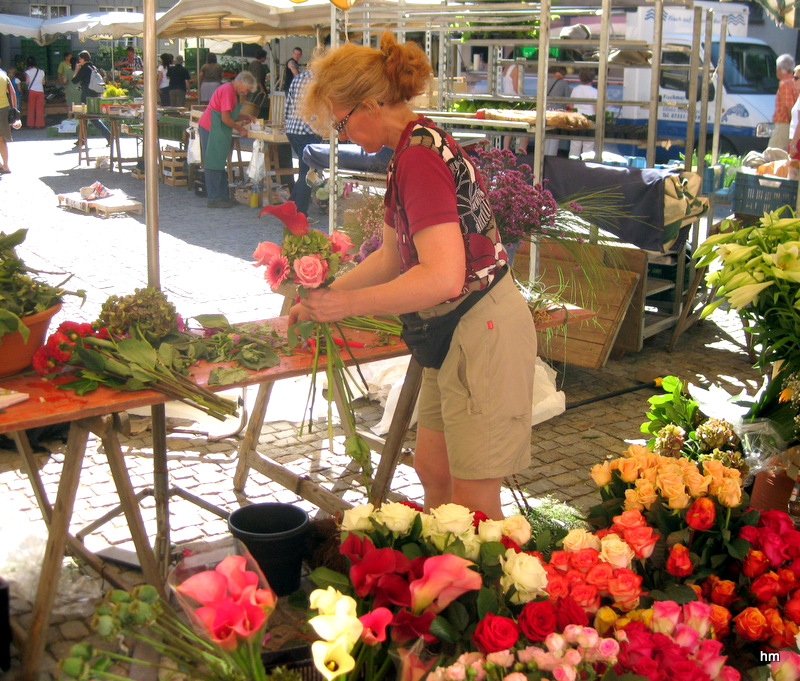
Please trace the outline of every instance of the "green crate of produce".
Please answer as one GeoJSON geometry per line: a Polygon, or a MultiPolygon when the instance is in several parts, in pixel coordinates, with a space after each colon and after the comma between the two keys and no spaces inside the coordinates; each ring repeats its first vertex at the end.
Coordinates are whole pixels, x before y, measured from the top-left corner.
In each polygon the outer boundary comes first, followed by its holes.
{"type": "Polygon", "coordinates": [[[762,217],[764,213],[773,211],[787,205],[794,208],[797,200],[798,186],[798,181],[771,176],[753,174],[739,171],[736,176],[732,205],[734,214],[762,217]]]}

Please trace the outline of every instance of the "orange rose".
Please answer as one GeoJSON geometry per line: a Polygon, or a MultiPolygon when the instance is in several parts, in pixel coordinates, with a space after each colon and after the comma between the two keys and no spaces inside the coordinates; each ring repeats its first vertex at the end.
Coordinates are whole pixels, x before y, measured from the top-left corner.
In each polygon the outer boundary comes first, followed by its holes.
{"type": "Polygon", "coordinates": [[[770,571],[763,574],[755,579],[750,586],[750,590],[758,601],[765,603],[770,601],[777,595],[780,585],[780,580],[778,576],[775,572],[770,571]]]}
{"type": "Polygon", "coordinates": [[[695,469],[688,472],[685,476],[685,483],[691,496],[696,497],[701,497],[708,493],[708,488],[711,481],[711,476],[704,476],[698,471],[695,469]]]}
{"type": "Polygon", "coordinates": [[[653,528],[647,526],[642,527],[637,527],[625,530],[623,536],[624,540],[629,544],[634,551],[637,557],[641,559],[647,559],[652,555],[655,545],[659,538],[658,534],[653,532],[653,528]]]}
{"type": "Polygon", "coordinates": [[[599,553],[596,549],[587,547],[569,554],[570,562],[570,567],[582,573],[586,573],[600,561],[599,553]]]}
{"type": "Polygon", "coordinates": [[[796,637],[800,632],[800,628],[797,624],[787,619],[783,619],[783,634],[781,638],[771,639],[770,645],[778,649],[793,648],[795,645],[796,637]]]}
{"type": "Polygon", "coordinates": [[[730,628],[730,621],[732,616],[730,612],[727,608],[713,603],[711,606],[710,622],[716,638],[719,639],[723,638],[728,635],[730,628]]]}
{"type": "Polygon", "coordinates": [[[617,469],[622,480],[627,483],[633,483],[639,476],[639,472],[640,468],[637,460],[632,458],[628,458],[624,459],[618,459],[619,463],[617,469]]]}
{"type": "Polygon", "coordinates": [[[648,525],[643,515],[638,511],[625,511],[621,514],[613,517],[612,530],[622,533],[625,530],[648,525]]]}
{"type": "Polygon", "coordinates": [[[652,480],[642,477],[635,482],[635,490],[640,504],[644,506],[645,509],[649,509],[658,498],[658,493],[655,486],[655,478],[652,480]]]}
{"type": "Polygon", "coordinates": [[[637,606],[639,601],[639,597],[642,593],[641,585],[642,581],[642,577],[638,575],[631,570],[624,568],[620,568],[615,571],[614,575],[608,582],[608,589],[616,604],[620,608],[625,611],[631,610],[637,606]]]}
{"type": "Polygon", "coordinates": [[[764,640],[768,632],[767,621],[764,615],[756,608],[751,607],[746,608],[733,619],[736,634],[748,641],[757,641],[764,640]]]}
{"type": "Polygon", "coordinates": [[[592,467],[590,475],[595,483],[598,487],[604,487],[610,483],[612,479],[611,469],[608,461],[601,463],[592,467]]]}
{"type": "Polygon", "coordinates": [[[777,572],[780,582],[778,592],[779,597],[786,597],[797,585],[797,579],[794,573],[788,568],[780,568],[777,572]]]}
{"type": "Polygon", "coordinates": [[[727,580],[722,580],[716,579],[712,588],[710,596],[710,600],[714,603],[727,607],[737,598],[736,591],[736,585],[733,581],[727,580]]]}
{"type": "Polygon", "coordinates": [[[667,571],[672,575],[676,577],[684,577],[689,575],[693,572],[693,567],[689,556],[689,552],[687,548],[681,544],[675,544],[670,548],[666,566],[667,571]]]}
{"type": "Polygon", "coordinates": [[[574,584],[570,589],[570,597],[585,610],[588,615],[593,616],[598,610],[600,606],[600,598],[596,587],[584,582],[574,584]]]}
{"type": "Polygon", "coordinates": [[[722,505],[728,508],[735,508],[741,504],[742,490],[740,479],[732,477],[726,477],[722,482],[717,491],[716,495],[722,505]]]}
{"type": "Polygon", "coordinates": [[[716,507],[713,501],[708,497],[703,496],[695,499],[686,511],[685,520],[688,525],[694,530],[703,531],[709,530],[714,524],[716,516],[716,507]]]}
{"type": "MultiPolygon", "coordinates": [[[[590,569],[585,578],[586,583],[590,584],[595,586],[601,594],[605,595],[608,591],[608,583],[614,573],[615,568],[610,564],[606,562],[600,562],[590,569]]],[[[798,605],[800,605],[800,599],[798,599],[798,605]]],[[[800,614],[800,607],[797,612],[800,614]]],[[[548,584],[548,593],[549,591],[549,582],[548,584]]]]}
{"type": "Polygon", "coordinates": [[[635,489],[625,489],[625,501],[623,506],[626,511],[642,511],[646,508],[635,489]]]}
{"type": "Polygon", "coordinates": [[[743,574],[752,579],[760,576],[769,568],[770,562],[763,552],[759,550],[750,549],[743,562],[742,569],[743,574]]]}

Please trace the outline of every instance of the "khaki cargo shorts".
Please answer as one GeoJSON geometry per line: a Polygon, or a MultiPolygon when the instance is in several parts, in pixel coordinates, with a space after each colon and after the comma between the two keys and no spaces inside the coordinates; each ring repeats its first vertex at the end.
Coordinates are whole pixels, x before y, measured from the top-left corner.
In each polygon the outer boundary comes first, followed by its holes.
{"type": "Polygon", "coordinates": [[[537,345],[534,325],[528,307],[510,275],[505,275],[460,321],[454,333],[448,353],[440,369],[424,369],[419,399],[419,425],[437,431],[444,431],[451,475],[460,479],[501,478],[520,471],[529,466],[533,383],[537,345]]]}

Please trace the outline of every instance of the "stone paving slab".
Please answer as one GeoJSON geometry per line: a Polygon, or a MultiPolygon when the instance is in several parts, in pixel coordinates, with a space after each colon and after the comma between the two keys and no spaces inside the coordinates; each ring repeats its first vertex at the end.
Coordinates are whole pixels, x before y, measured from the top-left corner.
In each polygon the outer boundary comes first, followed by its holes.
{"type": "MultiPolygon", "coordinates": [[[[666,352],[670,331],[647,340],[643,351],[610,361],[601,371],[559,366],[558,385],[566,394],[567,412],[534,427],[531,434],[532,465],[517,480],[530,497],[550,495],[584,510],[599,500],[588,475],[590,466],[642,439],[639,429],[652,388],[569,407],[671,372],[700,384],[716,382],[733,394],[746,387],[752,392],[761,381],[745,356],[743,331],[736,317],[719,310],[708,321],[695,325],[681,337],[676,353],[666,352]]],[[[146,230],[143,216],[119,216],[103,219],[58,209],[56,195],[98,181],[142,198],[145,184],[127,174],[76,166],[77,156],[69,140],[47,139],[36,131],[22,130],[10,145],[10,174],[0,176],[0,229],[28,227],[28,239],[20,250],[29,265],[48,272],[75,272],[69,286],[87,290],[87,302],[82,308],[70,299],[57,319],[93,320],[109,294],[123,295],[147,284],[146,230]]],[[[282,299],[268,291],[259,271],[251,266],[251,254],[259,240],[280,240],[280,225],[272,218],[258,219],[257,211],[244,206],[214,211],[186,188],[159,185],[161,287],[184,316],[223,311],[232,322],[276,316],[282,299]]],[[[239,439],[231,436],[214,442],[200,433],[224,433],[229,424],[190,422],[178,417],[169,421],[177,430],[168,435],[168,468],[171,482],[228,511],[250,502],[277,501],[296,503],[315,515],[315,507],[252,470],[242,495],[231,488],[239,439]]],[[[36,503],[15,451],[0,449],[0,574],[11,582],[12,612],[23,627],[28,625],[38,566],[46,534],[36,503]]],[[[332,453],[321,419],[313,435],[298,436],[297,427],[305,409],[302,400],[290,405],[295,414],[264,424],[259,446],[299,474],[305,474],[354,503],[364,500],[364,491],[343,455],[339,428],[332,453]]],[[[56,660],[75,642],[88,638],[86,622],[105,584],[67,558],[40,679],[55,679],[56,660]]],[[[90,437],[72,530],[97,518],[116,504],[116,497],[100,442],[90,437]]],[[[214,541],[227,533],[226,521],[177,497],[169,506],[173,542],[214,541]]],[[[145,418],[135,420],[138,434],[121,442],[136,490],[152,485],[152,450],[145,418]]],[[[105,546],[132,547],[124,520],[119,516],[86,538],[86,546],[95,550],[105,546]]],[[[63,443],[47,442],[50,453],[36,456],[47,492],[54,498],[63,459],[63,443]]],[[[400,465],[394,480],[391,497],[421,501],[422,491],[410,466],[400,465]]],[[[361,400],[357,418],[368,428],[379,421],[383,410],[377,404],[361,400]]],[[[276,644],[286,639],[293,627],[293,614],[281,611],[273,621],[276,644]]],[[[154,500],[148,497],[141,504],[146,528],[155,534],[154,500]]],[[[504,493],[506,512],[514,512],[513,498],[504,493]]],[[[15,649],[10,675],[17,673],[19,662],[15,649]]],[[[413,431],[405,444],[413,445],[413,431]]]]}

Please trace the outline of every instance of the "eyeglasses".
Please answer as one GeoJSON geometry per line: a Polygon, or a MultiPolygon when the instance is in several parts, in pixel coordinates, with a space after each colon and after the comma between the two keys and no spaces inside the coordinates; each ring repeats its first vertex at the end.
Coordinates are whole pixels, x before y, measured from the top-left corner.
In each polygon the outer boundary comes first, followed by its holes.
{"type": "Polygon", "coordinates": [[[332,125],[333,130],[337,133],[337,135],[342,133],[346,126],[349,119],[361,102],[358,102],[350,111],[349,113],[338,122],[332,125]]]}

